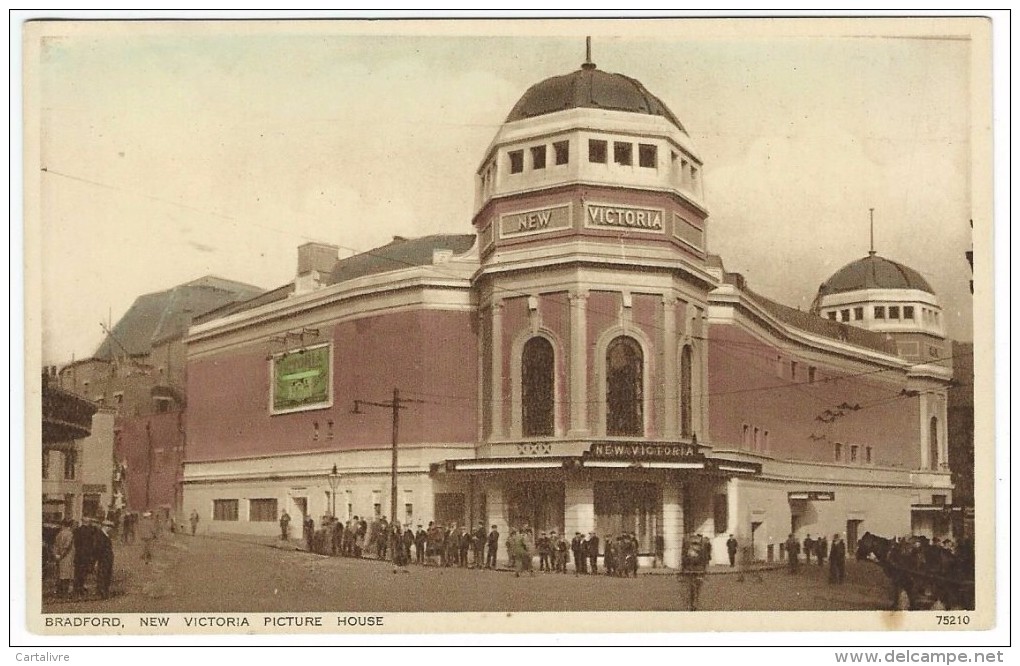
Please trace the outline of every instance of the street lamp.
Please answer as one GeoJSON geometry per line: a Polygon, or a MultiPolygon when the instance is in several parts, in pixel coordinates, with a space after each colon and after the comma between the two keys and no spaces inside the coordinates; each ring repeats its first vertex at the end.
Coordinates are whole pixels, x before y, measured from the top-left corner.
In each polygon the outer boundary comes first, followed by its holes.
{"type": "Polygon", "coordinates": [[[330,473],[327,478],[331,488],[332,508],[331,514],[334,519],[336,516],[336,493],[340,480],[340,475],[336,464],[334,464],[330,473]]]}

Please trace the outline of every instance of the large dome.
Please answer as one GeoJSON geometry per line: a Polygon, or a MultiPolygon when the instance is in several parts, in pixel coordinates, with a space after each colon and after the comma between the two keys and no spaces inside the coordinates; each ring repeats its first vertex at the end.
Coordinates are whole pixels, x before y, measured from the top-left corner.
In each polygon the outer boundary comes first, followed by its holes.
{"type": "Polygon", "coordinates": [[[637,80],[624,75],[598,70],[593,63],[585,63],[580,69],[565,75],[548,78],[530,87],[512,109],[505,122],[512,122],[574,108],[593,108],[638,113],[663,117],[685,133],[683,125],[664,103],[652,94],[637,80]]]}
{"type": "Polygon", "coordinates": [[[913,289],[934,294],[932,287],[917,271],[896,262],[872,254],[868,256],[850,263],[840,269],[821,285],[818,292],[819,297],[840,293],[870,289],[913,289]]]}

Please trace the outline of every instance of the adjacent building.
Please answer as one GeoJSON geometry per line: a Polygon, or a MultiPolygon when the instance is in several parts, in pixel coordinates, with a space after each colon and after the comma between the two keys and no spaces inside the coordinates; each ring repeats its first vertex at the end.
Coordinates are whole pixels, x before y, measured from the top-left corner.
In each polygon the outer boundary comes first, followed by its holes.
{"type": "Polygon", "coordinates": [[[197,509],[203,530],[274,534],[282,511],[294,519],[386,515],[404,523],[484,524],[565,533],[635,534],[645,558],[662,542],[667,565],[678,566],[684,534],[702,533],[713,539],[716,560],[724,560],[729,533],[758,559],[778,558],[787,535],[844,533],[852,545],[865,530],[885,535],[939,534],[928,509],[953,500],[946,439],[946,391],[952,377],[937,296],[916,271],[873,254],[852,263],[821,284],[812,313],[788,307],[758,293],[708,250],[711,222],[703,185],[704,164],[685,125],[638,80],[584,63],[578,70],[540,82],[524,93],[483,153],[475,177],[475,207],[464,233],[395,239],[381,248],[340,260],[336,245],[311,242],[300,247],[294,281],[194,320],[187,338],[188,442],[183,464],[184,514],[197,509]],[[397,441],[396,496],[392,495],[392,441],[397,441]],[[329,483],[334,464],[341,475],[339,485],[329,483]]]}

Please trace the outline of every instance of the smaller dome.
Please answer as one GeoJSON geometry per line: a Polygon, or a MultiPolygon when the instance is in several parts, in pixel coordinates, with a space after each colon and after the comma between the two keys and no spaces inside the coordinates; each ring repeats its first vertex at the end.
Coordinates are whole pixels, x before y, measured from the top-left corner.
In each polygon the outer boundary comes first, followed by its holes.
{"type": "Polygon", "coordinates": [[[870,289],[911,289],[923,291],[934,295],[934,291],[927,281],[916,271],[906,266],[873,254],[850,263],[841,268],[819,287],[818,297],[841,293],[870,289]]]}
{"type": "Polygon", "coordinates": [[[605,72],[596,68],[593,63],[585,63],[581,68],[569,74],[548,78],[530,87],[513,108],[505,121],[511,122],[575,108],[590,108],[630,112],[664,117],[686,135],[686,130],[677,118],[663,102],[647,90],[639,81],[621,74],[605,72]]]}

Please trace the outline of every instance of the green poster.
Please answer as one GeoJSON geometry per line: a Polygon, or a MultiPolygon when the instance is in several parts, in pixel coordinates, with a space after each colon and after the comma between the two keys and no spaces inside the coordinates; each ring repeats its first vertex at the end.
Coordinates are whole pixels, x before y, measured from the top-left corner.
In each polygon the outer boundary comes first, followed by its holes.
{"type": "Polygon", "coordinates": [[[328,345],[289,353],[275,357],[273,361],[273,371],[274,375],[273,412],[293,410],[310,406],[328,404],[330,393],[329,389],[330,375],[330,355],[328,345]]]}

